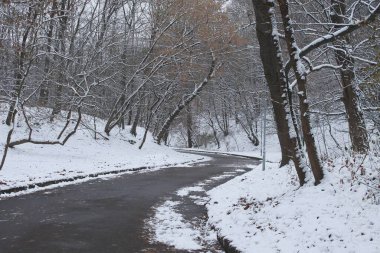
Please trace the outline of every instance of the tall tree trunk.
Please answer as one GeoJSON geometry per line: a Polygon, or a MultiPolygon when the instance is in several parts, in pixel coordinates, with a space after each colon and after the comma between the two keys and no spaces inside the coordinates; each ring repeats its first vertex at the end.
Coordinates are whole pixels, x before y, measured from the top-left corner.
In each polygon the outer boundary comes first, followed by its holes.
{"type": "Polygon", "coordinates": [[[192,148],[193,146],[193,142],[192,137],[193,133],[192,124],[191,104],[190,103],[187,107],[186,123],[187,133],[187,146],[188,148],[192,148]]]}
{"type": "Polygon", "coordinates": [[[55,15],[57,12],[57,1],[53,0],[51,9],[49,29],[47,34],[47,38],[46,53],[44,65],[44,80],[41,86],[38,100],[37,104],[41,106],[45,106],[48,104],[49,96],[49,87],[50,81],[49,83],[50,76],[49,78],[50,64],[50,54],[52,46],[52,39],[54,27],[54,19],[55,15]]]}
{"type": "MultiPolygon", "coordinates": [[[[60,4],[59,19],[58,42],[59,44],[58,49],[61,55],[60,60],[60,67],[65,68],[66,64],[65,63],[66,45],[65,40],[65,33],[67,28],[68,16],[68,12],[70,4],[70,0],[61,0],[60,4]]],[[[62,106],[62,99],[63,85],[59,83],[65,82],[65,74],[64,76],[65,69],[61,69],[62,70],[58,70],[57,80],[58,84],[55,91],[56,95],[55,102],[51,116],[49,121],[52,121],[57,114],[61,112],[62,106]]]]}
{"type": "MultiPolygon", "coordinates": [[[[341,81],[343,93],[343,101],[345,108],[346,114],[348,121],[349,131],[353,152],[366,153],[369,147],[369,142],[364,117],[360,105],[358,93],[358,88],[355,82],[354,63],[354,58],[350,55],[349,48],[350,39],[348,34],[341,39],[342,40],[334,42],[335,52],[335,57],[338,64],[342,66],[340,70],[341,81]]],[[[331,18],[332,22],[336,24],[334,28],[339,29],[341,25],[345,24],[344,16],[346,13],[346,0],[331,0],[332,7],[331,18]]]]}
{"type": "Polygon", "coordinates": [[[280,8],[285,34],[286,43],[288,48],[288,52],[290,57],[290,62],[296,77],[299,92],[298,93],[300,109],[300,117],[302,126],[302,130],[306,146],[306,149],[310,163],[311,167],[315,180],[315,184],[319,184],[323,176],[323,169],[319,158],[318,151],[316,146],[314,137],[312,132],[312,128],[310,120],[310,116],[309,105],[306,86],[307,82],[307,75],[306,70],[299,55],[299,49],[295,38],[294,31],[292,26],[290,17],[288,1],[286,0],[278,0],[280,8]]]}
{"type": "Polygon", "coordinates": [[[141,110],[141,105],[137,105],[137,109],[135,117],[131,128],[130,132],[133,136],[137,136],[137,127],[140,120],[141,110]]]}
{"type": "Polygon", "coordinates": [[[131,109],[128,113],[128,118],[127,125],[131,125],[132,124],[132,120],[133,112],[131,109]]]}
{"type": "Polygon", "coordinates": [[[291,159],[294,162],[301,186],[305,183],[305,174],[304,163],[301,161],[303,157],[302,151],[298,148],[295,131],[297,134],[298,128],[292,129],[290,110],[287,98],[288,96],[287,84],[284,72],[284,66],[282,58],[282,54],[278,38],[277,30],[275,26],[274,11],[274,3],[264,0],[252,0],[255,12],[257,37],[259,42],[261,59],[263,64],[265,77],[269,88],[276,126],[282,154],[281,166],[287,165],[291,159]],[[291,132],[293,132],[292,137],[291,132]]]}

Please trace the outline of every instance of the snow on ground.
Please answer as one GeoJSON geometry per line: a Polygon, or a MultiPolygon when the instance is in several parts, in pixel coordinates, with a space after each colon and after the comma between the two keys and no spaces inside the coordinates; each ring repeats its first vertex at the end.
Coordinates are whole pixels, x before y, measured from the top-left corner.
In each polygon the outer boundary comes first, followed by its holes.
{"type": "MultiPolygon", "coordinates": [[[[243,252],[361,252],[375,253],[380,252],[380,165],[379,139],[378,134],[372,134],[372,150],[368,155],[362,156],[358,155],[354,156],[341,149],[337,148],[334,141],[318,134],[318,145],[324,160],[325,177],[320,185],[314,186],[313,181],[309,180],[308,184],[299,188],[296,175],[292,166],[278,168],[278,164],[266,162],[266,171],[262,171],[262,165],[258,166],[251,171],[228,182],[208,192],[210,200],[207,206],[210,224],[214,225],[219,235],[231,241],[231,245],[243,252]]],[[[347,136],[340,125],[335,125],[335,138],[339,140],[342,146],[347,145],[341,140],[348,140],[347,136]]],[[[268,145],[269,152],[278,153],[278,145],[268,145]]],[[[269,153],[268,159],[273,159],[269,153]]]]}
{"type": "MultiPolygon", "coordinates": [[[[201,120],[198,123],[198,132],[196,136],[195,144],[198,148],[186,149],[187,150],[201,151],[224,154],[229,154],[246,156],[260,158],[262,157],[261,148],[262,148],[261,144],[258,146],[253,145],[240,125],[234,124],[234,120],[231,120],[230,125],[229,135],[225,136],[221,133],[217,134],[220,144],[219,149],[213,137],[211,128],[201,120]]],[[[170,139],[168,144],[180,149],[186,147],[186,136],[182,133],[180,128],[174,130],[169,139],[170,139]]],[[[266,140],[267,146],[271,146],[278,145],[278,140],[275,134],[274,126],[268,122],[267,135],[266,140]]],[[[270,149],[266,151],[267,157],[267,161],[276,162],[281,158],[281,154],[280,150],[274,149],[270,149]]],[[[260,130],[257,135],[261,143],[260,130]]]]}
{"type": "MultiPolygon", "coordinates": [[[[231,125],[229,130],[229,134],[226,136],[218,130],[217,137],[220,143],[219,149],[214,137],[212,128],[206,123],[204,119],[200,118],[194,124],[194,134],[193,138],[194,146],[202,150],[212,150],[233,152],[234,151],[240,152],[245,151],[252,151],[255,147],[248,139],[241,127],[233,122],[234,121],[230,122],[231,125]]],[[[187,140],[186,127],[181,123],[173,128],[169,136],[168,140],[168,144],[178,148],[182,148],[187,147],[187,140]]]]}
{"type": "Polygon", "coordinates": [[[219,176],[215,176],[190,186],[179,189],[174,196],[166,199],[153,208],[153,216],[147,220],[147,229],[152,232],[152,242],[159,242],[173,247],[179,250],[184,250],[193,252],[224,252],[215,248],[217,237],[215,231],[212,230],[204,218],[198,217],[186,218],[181,214],[189,205],[193,204],[204,207],[210,200],[206,193],[206,188],[210,188],[210,184],[226,178],[231,178],[235,177],[237,173],[245,172],[245,170],[238,169],[231,172],[226,172],[219,176]]]}
{"type": "Polygon", "coordinates": [[[178,206],[180,202],[176,201],[167,200],[161,205],[156,208],[154,217],[150,220],[149,224],[152,226],[155,226],[155,240],[166,244],[174,247],[177,249],[194,250],[198,250],[203,248],[198,242],[201,236],[199,231],[193,228],[191,224],[183,219],[183,216],[174,209],[178,206]]]}
{"type": "Polygon", "coordinates": [[[193,187],[189,187],[181,188],[181,189],[177,191],[177,195],[182,197],[187,196],[191,193],[189,192],[197,192],[204,191],[204,188],[200,186],[191,186],[193,187]]]}
{"type": "MultiPolygon", "coordinates": [[[[102,172],[122,170],[139,167],[158,167],[172,164],[187,163],[201,158],[200,156],[181,153],[175,151],[167,147],[155,144],[150,133],[142,150],[138,149],[145,129],[139,128],[136,138],[129,133],[129,127],[122,131],[114,130],[107,141],[98,134],[95,141],[94,132],[89,127],[94,128],[93,117],[83,115],[83,122],[78,131],[64,146],[56,145],[45,145],[23,144],[9,150],[4,166],[0,173],[0,190],[41,182],[64,179],[80,175],[87,175],[102,172]]],[[[32,137],[38,140],[55,140],[65,123],[67,113],[63,113],[54,124],[49,123],[47,111],[33,108],[27,112],[40,116],[31,124],[34,129],[32,137]]],[[[28,131],[22,116],[19,115],[12,140],[22,139],[28,136],[28,131]]],[[[3,149],[8,128],[4,123],[0,123],[0,145],[3,149]]],[[[105,123],[97,118],[96,125],[98,131],[102,131],[105,123]]],[[[74,127],[74,123],[70,123],[67,133],[74,127]]],[[[0,116],[5,119],[5,114],[0,116]]]]}
{"type": "Polygon", "coordinates": [[[276,165],[268,163],[267,170],[263,172],[260,165],[252,171],[242,176],[238,177],[219,187],[209,191],[211,200],[208,205],[209,215],[209,222],[217,227],[218,233],[232,241],[232,245],[243,252],[380,252],[380,207],[369,200],[362,201],[362,198],[366,196],[367,186],[356,184],[352,185],[347,174],[345,178],[339,173],[328,173],[322,184],[316,187],[311,184],[299,189],[297,185],[292,185],[292,175],[288,168],[278,169],[276,165]]]}

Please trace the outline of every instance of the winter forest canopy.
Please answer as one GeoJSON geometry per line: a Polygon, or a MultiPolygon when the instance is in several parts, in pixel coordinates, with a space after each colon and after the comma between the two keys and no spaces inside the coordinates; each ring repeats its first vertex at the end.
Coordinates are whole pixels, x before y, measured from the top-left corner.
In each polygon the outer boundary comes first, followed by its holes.
{"type": "Polygon", "coordinates": [[[220,146],[221,139],[229,135],[232,127],[237,126],[253,146],[262,145],[261,138],[264,108],[268,107],[268,123],[277,133],[282,154],[281,166],[294,162],[300,185],[305,183],[307,171],[311,171],[316,185],[324,177],[323,164],[329,157],[328,150],[318,146],[313,132],[321,125],[327,126],[324,134],[329,135],[329,126],[339,118],[349,134],[349,144],[336,140],[335,145],[340,151],[365,155],[376,147],[379,151],[380,103],[380,25],[378,17],[380,10],[379,0],[131,0],[34,0],[22,1],[2,0],[0,4],[0,99],[1,124],[7,125],[7,133],[2,133],[3,142],[0,169],[6,166],[7,151],[21,144],[64,145],[81,128],[85,128],[97,138],[107,139],[119,130],[129,126],[132,135],[136,135],[136,127],[144,127],[146,131],[142,143],[135,143],[142,149],[148,132],[152,133],[156,142],[162,145],[179,145],[189,147],[220,146]],[[59,120],[66,122],[58,130],[55,137],[36,137],[40,125],[46,122],[53,125],[59,120]],[[28,130],[22,138],[13,134],[19,124],[26,125],[28,130]],[[105,122],[103,129],[95,128],[97,119],[105,122]]]}

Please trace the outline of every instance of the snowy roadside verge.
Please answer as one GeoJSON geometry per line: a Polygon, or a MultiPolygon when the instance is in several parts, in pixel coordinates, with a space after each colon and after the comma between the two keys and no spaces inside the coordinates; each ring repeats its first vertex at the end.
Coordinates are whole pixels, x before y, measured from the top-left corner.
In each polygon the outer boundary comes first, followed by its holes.
{"type": "MultiPolygon", "coordinates": [[[[222,243],[227,242],[234,252],[368,252],[380,252],[380,207],[368,190],[368,186],[358,181],[346,167],[346,158],[333,160],[325,167],[328,172],[321,185],[315,186],[311,182],[300,189],[296,182],[296,176],[290,166],[279,169],[277,164],[267,163],[267,170],[262,172],[260,164],[251,171],[209,191],[210,201],[207,206],[210,224],[214,226],[222,243]]],[[[374,160],[354,163],[354,167],[359,163],[363,164],[369,177],[378,179],[377,169],[380,161],[376,159],[374,160]]]]}
{"type": "MultiPolygon", "coordinates": [[[[136,136],[132,135],[128,126],[123,130],[117,129],[106,139],[97,132],[96,136],[93,129],[104,129],[105,122],[87,115],[83,115],[81,124],[77,131],[64,146],[58,145],[37,145],[29,143],[17,146],[8,150],[8,154],[5,161],[5,165],[0,172],[0,194],[2,198],[6,195],[14,196],[16,192],[22,194],[59,184],[76,183],[103,176],[125,173],[131,171],[155,169],[192,163],[201,160],[205,161],[209,159],[198,155],[181,153],[167,147],[156,144],[152,135],[148,133],[145,144],[140,150],[139,147],[144,135],[145,129],[138,127],[136,136]],[[93,128],[88,128],[92,124],[93,128]]],[[[45,118],[49,115],[48,109],[28,108],[28,112],[38,116],[34,122],[30,122],[33,126],[33,140],[56,140],[66,122],[65,112],[52,123],[45,118]]],[[[22,139],[27,137],[29,133],[28,127],[23,120],[19,120],[12,136],[13,141],[22,139]]],[[[0,147],[5,147],[7,127],[3,122],[0,126],[0,147]]],[[[72,128],[75,124],[71,123],[68,128],[72,128]]]]}
{"type": "Polygon", "coordinates": [[[119,176],[125,174],[129,174],[142,171],[149,172],[176,166],[189,166],[194,163],[200,162],[206,160],[206,158],[200,158],[180,163],[166,164],[158,166],[145,166],[133,168],[114,170],[89,174],[85,175],[81,175],[53,180],[37,182],[22,186],[8,188],[0,190],[0,200],[4,198],[27,194],[34,192],[77,183],[82,183],[93,179],[104,178],[108,178],[114,176],[119,176]]]}
{"type": "MultiPolygon", "coordinates": [[[[207,221],[207,214],[206,205],[210,200],[206,192],[216,186],[228,180],[244,173],[250,170],[243,162],[240,166],[235,166],[232,163],[230,168],[222,173],[210,177],[179,189],[175,193],[160,200],[157,205],[152,208],[150,217],[146,221],[146,227],[149,232],[149,236],[151,244],[163,244],[178,251],[183,250],[187,252],[198,252],[219,253],[223,252],[217,240],[217,234],[209,225],[207,221]]],[[[252,162],[248,159],[244,159],[247,165],[252,162]]],[[[206,163],[202,166],[208,166],[206,163]]]]}

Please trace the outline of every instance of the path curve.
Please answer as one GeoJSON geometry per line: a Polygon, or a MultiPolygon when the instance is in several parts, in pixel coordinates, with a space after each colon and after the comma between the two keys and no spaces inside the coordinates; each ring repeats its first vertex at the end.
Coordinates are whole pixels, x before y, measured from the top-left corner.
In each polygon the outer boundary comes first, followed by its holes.
{"type": "MultiPolygon", "coordinates": [[[[167,252],[168,248],[164,245],[152,244],[147,236],[145,221],[149,218],[152,208],[165,198],[172,196],[179,189],[228,172],[240,171],[248,164],[258,164],[258,160],[214,154],[204,154],[213,158],[211,161],[198,163],[191,167],[173,167],[151,172],[123,175],[106,180],[99,179],[55,189],[42,191],[22,196],[0,200],[0,253],[7,253],[19,252],[26,253],[80,252],[103,253],[167,252]]],[[[206,212],[204,208],[195,208],[191,215],[201,217],[206,212]]],[[[208,187],[214,187],[232,178],[225,178],[214,183],[208,187]]],[[[184,252],[171,249],[170,252],[184,252]]],[[[236,172],[235,176],[244,172],[236,172]]]]}

